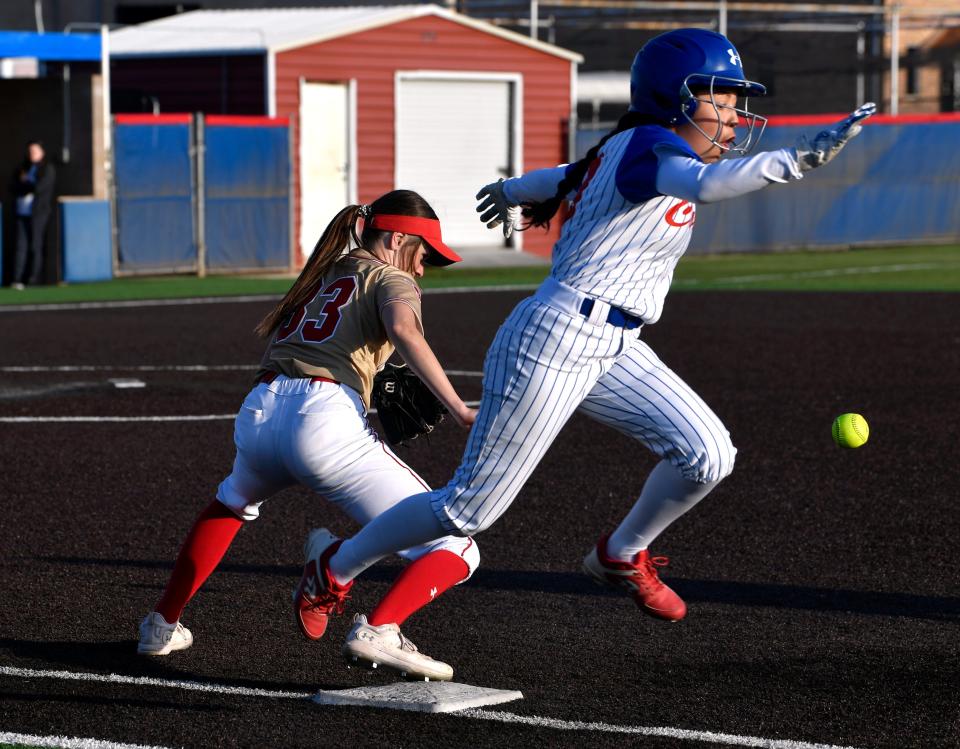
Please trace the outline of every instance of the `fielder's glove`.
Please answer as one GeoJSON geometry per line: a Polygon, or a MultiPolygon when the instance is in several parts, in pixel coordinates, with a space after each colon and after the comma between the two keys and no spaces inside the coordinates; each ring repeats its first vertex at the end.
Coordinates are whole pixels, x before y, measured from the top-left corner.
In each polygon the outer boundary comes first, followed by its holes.
{"type": "Polygon", "coordinates": [[[490,230],[502,225],[503,237],[508,238],[517,227],[521,219],[521,208],[517,205],[512,205],[505,195],[503,186],[504,180],[500,179],[499,181],[485,186],[476,194],[476,199],[480,202],[476,209],[481,214],[480,219],[490,230]]]}
{"type": "Polygon", "coordinates": [[[876,105],[872,103],[867,103],[862,105],[846,118],[829,129],[820,132],[811,139],[806,135],[800,136],[795,145],[798,161],[801,171],[808,171],[826,164],[834,158],[850,139],[858,135],[862,127],[859,123],[876,113],[876,105]]]}
{"type": "Polygon", "coordinates": [[[374,377],[371,399],[380,419],[386,439],[393,445],[400,445],[421,435],[430,433],[442,420],[447,409],[411,369],[405,365],[389,364],[374,377]]]}

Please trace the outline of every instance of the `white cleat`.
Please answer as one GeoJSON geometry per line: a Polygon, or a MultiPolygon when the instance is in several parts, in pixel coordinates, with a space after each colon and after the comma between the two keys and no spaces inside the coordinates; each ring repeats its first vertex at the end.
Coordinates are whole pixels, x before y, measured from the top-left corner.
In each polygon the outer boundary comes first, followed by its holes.
{"type": "Polygon", "coordinates": [[[138,655],[165,656],[172,652],[189,648],[193,643],[192,633],[179,622],[169,624],[159,612],[152,612],[139,624],[140,638],[137,649],[138,655]]]}
{"type": "Polygon", "coordinates": [[[417,647],[404,636],[396,624],[370,625],[363,614],[355,614],[354,623],[343,648],[343,655],[349,664],[376,670],[380,666],[400,674],[404,679],[427,681],[450,681],[453,676],[453,668],[447,664],[436,660],[418,651],[417,647]]]}

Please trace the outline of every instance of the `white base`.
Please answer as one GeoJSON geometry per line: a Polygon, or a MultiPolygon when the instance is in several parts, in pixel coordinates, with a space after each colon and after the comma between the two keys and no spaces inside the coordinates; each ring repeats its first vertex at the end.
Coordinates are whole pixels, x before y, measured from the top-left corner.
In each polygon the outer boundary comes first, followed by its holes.
{"type": "Polygon", "coordinates": [[[374,707],[432,713],[443,713],[502,703],[524,698],[520,691],[486,688],[452,682],[401,682],[393,684],[337,690],[321,690],[311,699],[319,705],[344,705],[374,707]]]}

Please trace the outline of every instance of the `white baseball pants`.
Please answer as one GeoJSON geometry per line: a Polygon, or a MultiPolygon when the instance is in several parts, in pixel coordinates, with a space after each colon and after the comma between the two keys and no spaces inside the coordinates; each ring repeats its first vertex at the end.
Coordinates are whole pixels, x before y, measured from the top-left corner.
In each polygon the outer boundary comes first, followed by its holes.
{"type": "MultiPolygon", "coordinates": [[[[263,502],[283,489],[300,483],[328,499],[362,526],[409,495],[429,491],[427,484],[383,443],[367,423],[363,401],[353,389],[339,384],[278,376],[268,384],[259,384],[248,394],[236,418],[234,436],[237,451],[232,473],[219,485],[217,499],[246,521],[257,519],[263,502]]],[[[463,557],[473,573],[479,562],[476,542],[459,536],[448,536],[398,553],[411,561],[429,552],[444,549],[463,557]]]]}

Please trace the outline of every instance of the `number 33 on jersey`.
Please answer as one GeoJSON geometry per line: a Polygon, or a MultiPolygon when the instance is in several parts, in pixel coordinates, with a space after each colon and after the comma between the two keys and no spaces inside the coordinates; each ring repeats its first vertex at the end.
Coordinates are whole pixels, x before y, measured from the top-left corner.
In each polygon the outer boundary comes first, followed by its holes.
{"type": "Polygon", "coordinates": [[[380,316],[383,306],[389,302],[401,302],[409,305],[421,321],[420,290],[412,276],[359,249],[340,259],[323,278],[310,298],[279,327],[263,358],[257,377],[267,371],[278,371],[290,377],[325,377],[348,386],[360,393],[369,409],[373,377],[395,350],[387,338],[380,316]]]}

